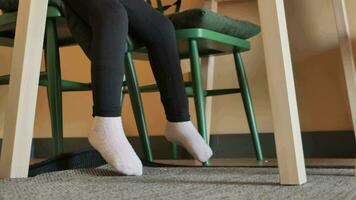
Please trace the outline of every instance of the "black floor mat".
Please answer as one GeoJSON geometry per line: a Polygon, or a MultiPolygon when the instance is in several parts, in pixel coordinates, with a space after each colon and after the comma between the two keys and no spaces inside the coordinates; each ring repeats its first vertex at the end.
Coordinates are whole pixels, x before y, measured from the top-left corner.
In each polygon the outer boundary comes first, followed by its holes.
{"type": "MultiPolygon", "coordinates": [[[[106,164],[106,162],[99,153],[98,151],[90,149],[92,150],[84,150],[76,152],[66,153],[61,154],[52,158],[30,165],[29,170],[29,177],[32,177],[42,173],[57,171],[73,169],[86,168],[94,168],[106,164]]],[[[170,165],[151,162],[145,160],[141,160],[144,166],[151,167],[171,167],[175,165],[170,165]]]]}

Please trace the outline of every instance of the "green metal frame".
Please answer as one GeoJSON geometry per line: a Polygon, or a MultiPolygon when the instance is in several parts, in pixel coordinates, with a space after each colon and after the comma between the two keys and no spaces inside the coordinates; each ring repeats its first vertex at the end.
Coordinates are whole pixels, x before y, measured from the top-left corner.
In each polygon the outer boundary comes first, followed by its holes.
{"type": "Polygon", "coordinates": [[[61,73],[60,63],[60,59],[58,41],[57,28],[55,18],[48,18],[46,22],[45,49],[45,63],[48,83],[47,88],[47,94],[49,106],[51,121],[52,134],[54,149],[54,154],[57,155],[63,152],[63,124],[62,101],[61,73]]]}
{"type": "MultiPolygon", "coordinates": [[[[40,76],[39,85],[47,87],[49,107],[50,112],[53,142],[53,150],[55,155],[61,154],[63,151],[63,125],[62,102],[62,92],[83,91],[87,91],[91,90],[91,83],[83,83],[74,81],[62,80],[61,78],[60,59],[58,39],[56,21],[62,15],[58,8],[51,6],[48,7],[46,26],[45,41],[45,60],[46,68],[45,72],[41,72],[40,76]]],[[[142,102],[132,58],[131,52],[126,52],[125,56],[126,66],[126,80],[123,84],[122,92],[124,93],[125,89],[129,92],[131,100],[131,105],[134,111],[136,123],[143,147],[145,160],[153,161],[152,151],[148,135],[147,127],[143,109],[142,102]]],[[[13,46],[13,35],[9,34],[8,30],[15,30],[17,11],[0,15],[0,45],[5,46],[13,46]]],[[[10,75],[0,76],[0,85],[4,85],[9,84],[10,75]]],[[[121,104],[123,104],[124,97],[122,94],[121,104]]]]}
{"type": "Polygon", "coordinates": [[[204,138],[205,142],[209,144],[209,140],[208,135],[206,120],[205,105],[204,91],[202,85],[202,80],[201,71],[199,51],[198,43],[196,39],[190,39],[189,44],[190,56],[191,72],[193,84],[193,90],[194,98],[196,113],[198,120],[198,128],[199,132],[202,136],[204,138]]]}
{"type": "Polygon", "coordinates": [[[246,114],[253,141],[253,142],[255,149],[256,156],[258,160],[263,160],[263,155],[260,143],[255,117],[251,96],[250,94],[248,82],[243,63],[243,61],[239,52],[236,48],[233,53],[236,67],[236,71],[239,83],[241,89],[241,93],[246,114]]]}
{"type": "Polygon", "coordinates": [[[150,161],[153,161],[153,157],[152,155],[151,148],[149,140],[146,120],[144,113],[138,82],[132,57],[130,52],[126,52],[125,57],[126,75],[128,91],[131,98],[131,102],[133,111],[135,117],[138,130],[139,133],[143,133],[144,134],[140,134],[141,142],[143,143],[143,147],[145,155],[145,158],[150,161]]]}
{"type": "MultiPolygon", "coordinates": [[[[242,52],[250,50],[250,42],[242,39],[221,33],[201,28],[177,29],[176,32],[177,44],[181,60],[186,58],[190,59],[192,82],[186,82],[185,85],[187,95],[194,98],[195,105],[198,124],[198,130],[207,143],[209,142],[208,137],[205,113],[205,97],[223,95],[237,93],[241,94],[252,138],[257,160],[262,160],[264,159],[259,137],[254,111],[251,96],[249,89],[247,77],[244,68],[243,61],[240,54],[242,52]],[[232,88],[208,90],[204,89],[202,84],[201,67],[200,58],[210,56],[226,55],[227,54],[233,54],[239,84],[240,88],[232,88]]],[[[178,9],[175,10],[178,12],[182,0],[179,0],[171,5],[164,7],[160,0],[157,0],[158,9],[162,12],[175,5],[179,5],[178,9]]],[[[157,85],[140,86],[142,92],[157,92],[158,90],[157,85]]],[[[142,59],[147,59],[147,50],[143,48],[136,51],[137,58],[142,59]]],[[[178,149],[174,143],[172,147],[173,153],[172,158],[178,158],[178,149]]]]}

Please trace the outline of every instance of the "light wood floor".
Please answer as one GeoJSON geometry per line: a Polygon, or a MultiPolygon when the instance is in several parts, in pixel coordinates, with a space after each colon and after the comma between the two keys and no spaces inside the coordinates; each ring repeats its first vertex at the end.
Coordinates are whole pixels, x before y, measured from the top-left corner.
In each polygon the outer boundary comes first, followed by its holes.
{"type": "MultiPolygon", "coordinates": [[[[277,163],[275,159],[268,159],[265,161],[257,161],[254,159],[213,159],[209,162],[209,166],[226,166],[231,167],[233,166],[244,167],[253,166],[251,167],[264,166],[277,166],[277,163]]],[[[322,158],[324,159],[306,159],[306,166],[311,167],[316,166],[321,167],[319,166],[332,167],[354,167],[356,162],[355,163],[355,159],[328,159],[322,158]]],[[[201,166],[201,163],[193,160],[155,160],[155,162],[159,163],[175,165],[194,166],[201,166]]],[[[44,159],[34,159],[30,161],[32,165],[33,164],[41,161],[44,159]]]]}

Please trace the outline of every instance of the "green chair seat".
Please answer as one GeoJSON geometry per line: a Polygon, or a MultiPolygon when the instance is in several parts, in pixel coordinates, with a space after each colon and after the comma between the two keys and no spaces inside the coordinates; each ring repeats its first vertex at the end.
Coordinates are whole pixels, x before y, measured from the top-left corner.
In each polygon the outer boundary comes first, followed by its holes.
{"type": "MultiPolygon", "coordinates": [[[[69,7],[65,6],[62,0],[50,0],[47,15],[47,17],[56,17],[56,21],[58,34],[58,43],[60,47],[74,45],[79,44],[83,49],[87,56],[90,57],[91,30],[69,7]],[[73,36],[74,33],[75,39],[73,36]]],[[[16,24],[17,11],[18,0],[0,0],[0,9],[5,12],[0,20],[0,46],[13,46],[16,24]]],[[[131,50],[142,48],[145,45],[140,41],[130,36],[127,38],[128,44],[128,49],[131,50]]]]}
{"type": "Polygon", "coordinates": [[[231,17],[220,15],[208,9],[202,8],[196,8],[183,11],[168,15],[168,16],[174,25],[176,29],[199,28],[203,28],[235,37],[243,39],[247,39],[252,37],[256,35],[261,31],[259,26],[250,22],[231,18],[231,17]]]}
{"type": "MultiPolygon", "coordinates": [[[[59,46],[67,46],[77,44],[67,26],[67,24],[65,18],[61,17],[57,18],[57,22],[58,40],[59,46]]],[[[9,46],[9,47],[13,46],[13,44],[15,33],[16,22],[12,22],[14,23],[7,24],[6,27],[1,27],[0,34],[0,45],[3,46],[9,46]]]]}
{"type": "MultiPolygon", "coordinates": [[[[231,54],[236,47],[240,53],[250,49],[250,43],[246,39],[250,38],[258,34],[261,30],[259,26],[250,22],[234,19],[227,16],[223,16],[204,8],[195,8],[188,10],[167,15],[174,25],[176,29],[177,43],[178,51],[181,59],[189,58],[189,39],[194,38],[198,40],[199,51],[201,57],[213,55],[218,55],[231,54]]],[[[134,55],[135,59],[147,60],[148,58],[146,48],[135,49],[134,55]]]]}
{"type": "MultiPolygon", "coordinates": [[[[0,8],[5,12],[12,12],[17,11],[18,7],[18,4],[19,0],[0,0],[0,8]]],[[[49,0],[48,6],[54,6],[60,8],[61,11],[65,10],[64,9],[64,4],[62,0],[49,0]]]]}
{"type": "MultiPolygon", "coordinates": [[[[205,57],[213,55],[218,56],[222,55],[231,54],[234,50],[236,48],[241,52],[250,50],[250,42],[246,40],[209,30],[201,28],[190,28],[188,29],[184,29],[176,30],[177,44],[177,48],[181,59],[185,59],[189,58],[189,39],[193,38],[198,40],[199,42],[198,44],[200,56],[205,57]]],[[[147,48],[140,48],[142,49],[136,49],[133,53],[134,59],[144,60],[148,60],[147,48]]]]}
{"type": "MultiPolygon", "coordinates": [[[[90,42],[89,41],[85,41],[81,42],[80,40],[90,40],[92,39],[87,37],[91,35],[89,34],[82,34],[83,37],[77,42],[73,37],[71,32],[68,27],[67,20],[63,17],[58,17],[57,20],[58,42],[59,46],[63,47],[66,46],[76,45],[78,42],[85,46],[86,47],[82,49],[87,49],[90,47],[86,44],[90,44],[90,42]]],[[[16,22],[12,22],[12,23],[5,25],[7,26],[2,26],[0,30],[0,44],[1,46],[5,46],[12,47],[13,45],[15,33],[16,22]]],[[[128,43],[128,48],[131,50],[142,48],[144,46],[143,42],[140,41],[134,38],[129,36],[127,39],[128,43]]],[[[83,29],[79,30],[82,31],[83,29]]]]}

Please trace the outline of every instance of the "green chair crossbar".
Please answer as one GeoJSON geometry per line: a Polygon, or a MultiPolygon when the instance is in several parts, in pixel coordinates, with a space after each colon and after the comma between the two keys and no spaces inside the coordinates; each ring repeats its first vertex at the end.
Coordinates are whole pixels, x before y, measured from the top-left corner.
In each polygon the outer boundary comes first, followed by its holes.
{"type": "MultiPolygon", "coordinates": [[[[47,93],[51,119],[51,123],[53,142],[53,150],[55,155],[61,154],[63,151],[63,126],[62,103],[62,92],[85,91],[91,90],[91,83],[85,83],[61,79],[61,72],[59,48],[64,46],[75,45],[76,43],[69,31],[64,18],[59,8],[55,6],[49,5],[47,14],[45,40],[44,46],[45,64],[45,71],[40,74],[40,78],[39,85],[47,87],[47,93]],[[60,28],[67,30],[67,34],[62,34],[66,36],[60,36],[58,28],[58,24],[65,26],[60,28]]],[[[152,161],[153,159],[145,118],[143,110],[142,102],[139,90],[138,83],[132,57],[130,52],[132,48],[128,48],[128,50],[125,54],[125,63],[126,73],[122,91],[124,94],[124,90],[128,91],[131,101],[131,105],[134,111],[136,123],[143,148],[145,160],[152,161]]],[[[0,16],[0,45],[5,46],[12,47],[14,42],[14,38],[16,22],[17,12],[6,12],[0,16]]],[[[4,85],[9,83],[10,75],[0,76],[0,85],[4,85]]],[[[123,104],[123,97],[121,100],[121,104],[123,104]]]]}
{"type": "MultiPolygon", "coordinates": [[[[198,129],[203,138],[208,142],[208,136],[205,112],[205,97],[211,96],[215,96],[239,93],[241,94],[252,138],[257,160],[262,160],[264,159],[257,128],[253,106],[248,83],[244,67],[242,58],[240,53],[246,51],[250,50],[250,42],[244,39],[219,32],[210,30],[206,28],[194,27],[187,28],[180,28],[176,30],[177,45],[181,60],[182,59],[189,59],[191,66],[191,82],[186,82],[185,85],[187,95],[194,98],[198,125],[198,129]],[[239,84],[240,88],[231,88],[207,90],[203,88],[202,79],[200,58],[210,56],[226,55],[227,54],[233,54],[239,84]]],[[[173,4],[167,5],[163,5],[161,1],[157,0],[156,3],[157,9],[163,13],[171,8],[175,6],[174,13],[179,12],[182,0],[176,0],[173,4]]],[[[148,59],[145,47],[137,50],[133,54],[136,59],[148,59]]],[[[141,92],[158,92],[158,87],[154,84],[139,87],[141,92]]],[[[172,149],[173,154],[172,157],[177,159],[178,149],[174,143],[172,149]]],[[[152,5],[150,0],[146,2],[152,5]]]]}

